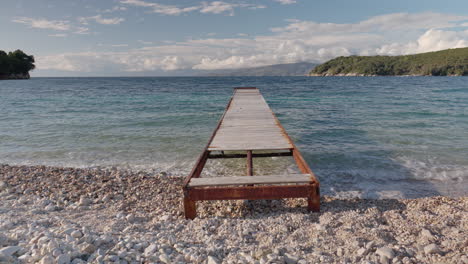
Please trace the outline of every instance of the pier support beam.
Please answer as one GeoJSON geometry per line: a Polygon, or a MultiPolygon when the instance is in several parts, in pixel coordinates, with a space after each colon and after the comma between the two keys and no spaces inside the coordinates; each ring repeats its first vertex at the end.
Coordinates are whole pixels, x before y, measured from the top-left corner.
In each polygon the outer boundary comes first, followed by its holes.
{"type": "Polygon", "coordinates": [[[184,199],[184,208],[185,218],[187,219],[191,219],[193,220],[196,216],[196,202],[192,200],[185,196],[184,199]]]}
{"type": "Polygon", "coordinates": [[[308,208],[307,206],[308,211],[316,212],[320,212],[320,194],[319,187],[315,185],[312,185],[311,187],[311,191],[309,197],[307,198],[308,204],[308,208]]]}

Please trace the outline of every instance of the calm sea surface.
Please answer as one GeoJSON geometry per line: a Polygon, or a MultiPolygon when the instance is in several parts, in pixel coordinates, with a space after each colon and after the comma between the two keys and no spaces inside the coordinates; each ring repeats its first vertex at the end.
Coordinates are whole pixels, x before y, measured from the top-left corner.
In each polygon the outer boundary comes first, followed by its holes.
{"type": "MultiPolygon", "coordinates": [[[[173,174],[186,175],[207,141],[232,93],[232,88],[238,86],[257,86],[269,104],[300,149],[311,167],[320,179],[323,193],[344,197],[354,196],[370,198],[387,197],[418,197],[434,195],[464,196],[468,195],[468,77],[462,77],[270,77],[172,78],[36,78],[18,81],[0,81],[0,163],[83,167],[110,166],[148,170],[163,170],[173,174]]],[[[276,172],[287,173],[296,171],[288,158],[268,158],[255,161],[256,174],[276,172]]],[[[211,162],[204,173],[209,176],[244,172],[244,160],[211,162]]]]}

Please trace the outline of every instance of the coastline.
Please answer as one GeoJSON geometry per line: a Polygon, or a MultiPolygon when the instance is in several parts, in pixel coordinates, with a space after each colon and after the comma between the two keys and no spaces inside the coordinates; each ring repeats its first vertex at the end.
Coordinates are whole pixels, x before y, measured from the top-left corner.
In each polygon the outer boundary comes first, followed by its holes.
{"type": "Polygon", "coordinates": [[[198,203],[199,217],[192,221],[184,219],[181,208],[181,185],[184,177],[169,175],[165,173],[135,172],[113,168],[104,169],[98,168],[81,169],[38,166],[18,166],[0,165],[0,262],[23,263],[28,261],[57,262],[62,260],[80,263],[91,262],[96,263],[117,261],[143,263],[155,262],[170,263],[336,263],[350,262],[369,263],[468,263],[468,257],[465,252],[468,224],[464,218],[468,209],[468,198],[431,197],[415,199],[385,199],[381,200],[351,199],[338,199],[326,196],[322,197],[322,213],[308,213],[305,209],[306,201],[302,199],[291,199],[275,201],[218,201],[198,203]]]}
{"type": "Polygon", "coordinates": [[[315,73],[311,73],[306,76],[313,77],[426,77],[424,76],[431,77],[462,77],[465,75],[434,75],[414,74],[404,75],[406,74],[400,75],[374,75],[370,74],[354,73],[347,73],[331,74],[327,73],[319,74],[315,73]]]}
{"type": "Polygon", "coordinates": [[[15,80],[26,79],[30,79],[30,74],[28,73],[24,74],[11,74],[6,76],[4,75],[0,75],[0,80],[15,80]]]}

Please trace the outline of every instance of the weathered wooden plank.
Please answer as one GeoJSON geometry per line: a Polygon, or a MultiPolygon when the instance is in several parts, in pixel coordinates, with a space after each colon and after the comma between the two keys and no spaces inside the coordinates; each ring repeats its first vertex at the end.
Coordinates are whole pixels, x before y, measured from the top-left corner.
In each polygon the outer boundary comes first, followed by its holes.
{"type": "MultiPolygon", "coordinates": [[[[256,158],[275,157],[287,157],[292,156],[292,152],[288,151],[289,152],[284,152],[264,153],[252,153],[252,158],[256,158]]],[[[246,158],[248,154],[242,154],[236,153],[238,154],[210,154],[208,158],[211,159],[220,159],[239,158],[246,158]]]]}
{"type": "Polygon", "coordinates": [[[311,174],[291,174],[293,175],[265,176],[241,176],[221,177],[199,178],[193,178],[189,184],[189,187],[216,186],[237,185],[260,184],[267,184],[290,183],[309,183],[311,180],[311,174]]]}
{"type": "Polygon", "coordinates": [[[239,147],[231,146],[224,146],[216,147],[218,146],[209,147],[208,150],[211,151],[240,151],[244,150],[248,148],[252,150],[269,150],[273,151],[280,150],[289,150],[293,148],[289,145],[288,145],[273,147],[269,146],[267,149],[265,146],[258,146],[250,147],[246,145],[247,146],[237,146],[239,147]]]}
{"type": "Polygon", "coordinates": [[[254,186],[232,187],[201,188],[190,188],[187,190],[187,194],[190,200],[229,200],[248,199],[250,200],[263,199],[297,198],[302,197],[310,197],[313,193],[314,186],[307,184],[305,185],[292,185],[270,186],[254,186]]]}

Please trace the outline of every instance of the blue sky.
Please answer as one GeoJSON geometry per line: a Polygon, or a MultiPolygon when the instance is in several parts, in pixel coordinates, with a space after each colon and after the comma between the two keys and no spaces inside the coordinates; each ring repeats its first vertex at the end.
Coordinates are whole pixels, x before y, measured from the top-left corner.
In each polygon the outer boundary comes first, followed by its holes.
{"type": "Polygon", "coordinates": [[[468,46],[468,4],[467,0],[437,1],[408,1],[330,0],[326,1],[310,0],[225,0],[221,1],[165,0],[2,0],[0,11],[0,49],[8,51],[19,48],[36,57],[37,70],[33,72],[33,76],[111,76],[170,75],[197,70],[213,70],[305,61],[322,62],[337,56],[356,54],[361,55],[391,55],[408,54],[468,46]]]}

